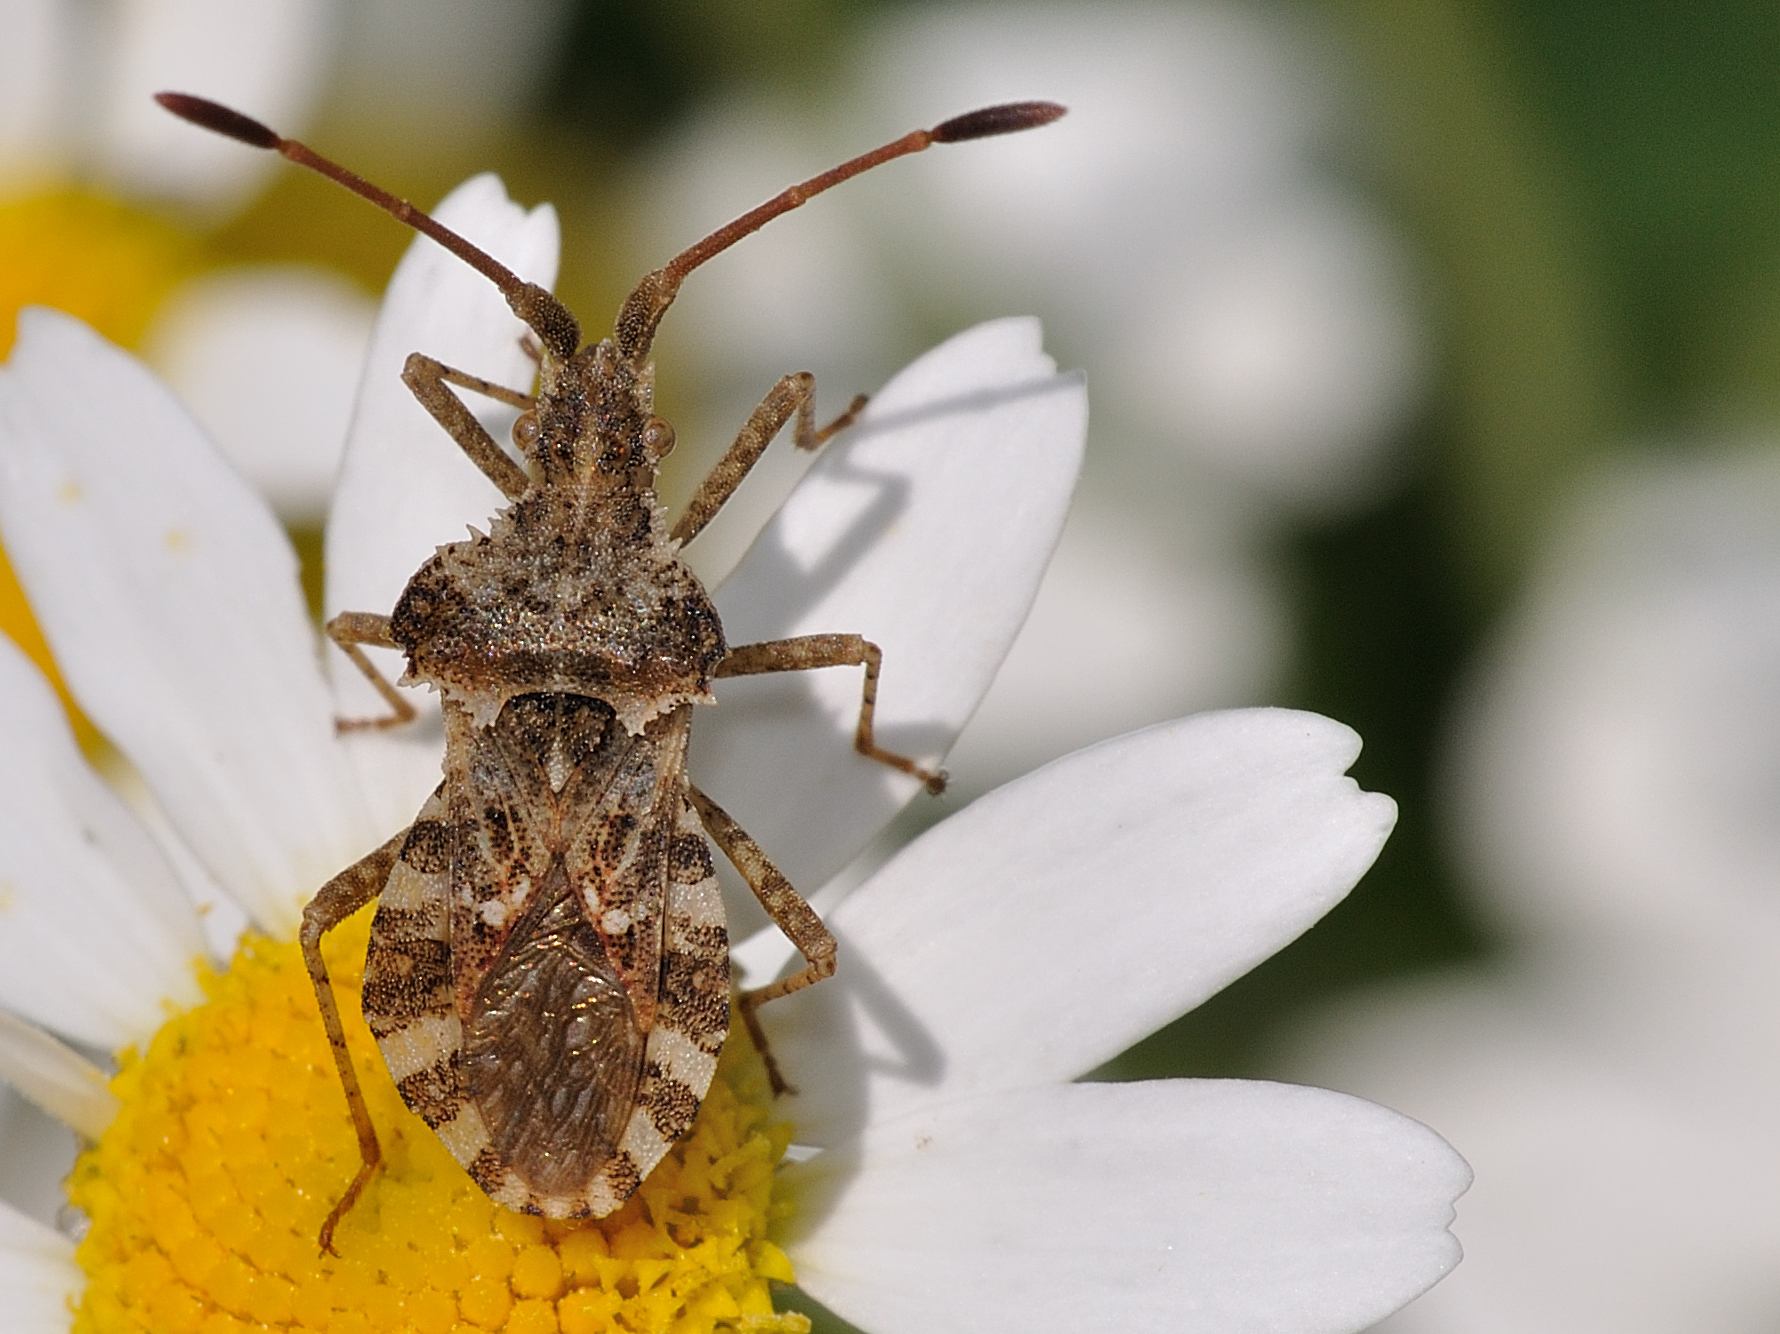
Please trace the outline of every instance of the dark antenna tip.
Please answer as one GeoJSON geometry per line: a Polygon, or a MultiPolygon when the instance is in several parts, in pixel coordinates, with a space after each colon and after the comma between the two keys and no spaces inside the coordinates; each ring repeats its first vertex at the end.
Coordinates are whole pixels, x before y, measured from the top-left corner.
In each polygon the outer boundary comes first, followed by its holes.
{"type": "Polygon", "coordinates": [[[1042,126],[1058,119],[1066,113],[1066,108],[1058,103],[1046,101],[1027,101],[994,105],[949,119],[930,130],[932,141],[940,143],[950,143],[1011,133],[1042,126]]]}
{"type": "Polygon", "coordinates": [[[258,148],[277,151],[282,143],[281,137],[265,125],[243,114],[210,100],[190,94],[175,92],[161,92],[154,95],[155,101],[173,114],[202,127],[258,148]]]}

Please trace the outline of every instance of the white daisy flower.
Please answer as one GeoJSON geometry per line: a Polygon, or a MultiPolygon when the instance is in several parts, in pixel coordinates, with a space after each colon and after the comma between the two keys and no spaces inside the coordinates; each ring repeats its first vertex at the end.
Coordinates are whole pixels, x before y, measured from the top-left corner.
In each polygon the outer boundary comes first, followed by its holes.
{"type": "Polygon", "coordinates": [[[107,0],[77,5],[61,0],[11,0],[2,13],[8,40],[0,46],[0,352],[9,346],[15,312],[32,303],[69,310],[146,357],[233,462],[289,523],[318,525],[330,495],[375,304],[357,283],[311,263],[241,263],[217,267],[202,254],[209,229],[247,206],[281,164],[190,128],[156,107],[151,95],[167,87],[191,88],[248,107],[286,129],[301,130],[322,98],[344,124],[375,127],[381,135],[458,142],[502,125],[568,18],[564,0],[536,0],[493,8],[467,0],[266,0],[248,7],[229,0],[107,0]]]}
{"type": "MultiPolygon", "coordinates": [[[[878,1331],[987,1324],[1356,1330],[1410,1299],[1457,1261],[1447,1223],[1469,1173],[1438,1137],[1394,1113],[1320,1090],[1205,1080],[1102,1087],[1069,1082],[1270,954],[1340,900],[1380,849],[1395,810],[1345,777],[1358,739],[1327,719],[1276,710],[1205,716],[1103,744],[983,799],[921,840],[833,914],[846,956],[841,977],[766,1013],[803,1095],[774,1105],[745,1044],[734,1043],[692,1134],[618,1215],[579,1226],[498,1213],[376,1077],[366,1090],[387,1145],[386,1167],[337,1235],[342,1259],[318,1259],[314,1234],[357,1153],[290,936],[298,902],[328,875],[414,814],[425,740],[338,742],[329,692],[282,531],[160,386],[133,361],[63,315],[32,311],[0,386],[0,525],[72,686],[142,777],[179,848],[163,847],[82,761],[43,682],[12,652],[0,652],[10,762],[0,777],[0,1071],[90,1139],[70,1186],[90,1225],[78,1250],[60,1233],[0,1210],[0,1307],[23,1334],[68,1330],[73,1302],[96,1327],[453,1328],[603,1330],[621,1307],[635,1329],[807,1328],[799,1315],[773,1316],[768,1283],[797,1277],[819,1300],[878,1331]],[[223,886],[255,927],[227,970],[191,972],[206,932],[192,901],[223,886]],[[49,1034],[124,1055],[113,1081],[49,1034]],[[812,1156],[781,1168],[788,1114],[812,1156]]],[[[1085,424],[1080,378],[1056,375],[1031,321],[1011,319],[963,333],[892,380],[857,427],[834,443],[716,597],[736,639],[843,621],[885,645],[880,736],[926,759],[944,754],[1006,650],[1058,532],[1085,424]]],[[[457,522],[492,508],[382,361],[415,345],[517,381],[519,329],[483,282],[422,244],[402,263],[376,336],[335,515],[331,602],[378,596],[457,522]]],[[[847,753],[856,680],[811,683],[812,701],[727,689],[703,725],[694,770],[804,884],[847,859],[917,786],[847,753]]],[[[487,177],[457,191],[439,216],[536,280],[555,267],[553,218],[517,209],[487,177]]],[[[362,962],[362,918],[335,956],[343,990],[362,962]]],[[[745,962],[769,964],[778,946],[767,939],[738,949],[745,962]]],[[[361,1069],[375,1070],[368,1034],[353,1027],[361,1069]]]]}
{"type": "Polygon", "coordinates": [[[1455,831],[1471,893],[1507,946],[1503,960],[1364,1000],[1314,1026],[1275,1067],[1314,1078],[1338,1070],[1344,1083],[1459,1133],[1480,1174],[1465,1213],[1469,1261],[1456,1280],[1388,1325],[1404,1334],[1496,1330],[1551,1334],[1587,1328],[1653,1334],[1682,1329],[1753,1331],[1774,1328],[1780,1227],[1760,1185],[1780,1177],[1780,1076],[1771,1055],[1779,1042],[1780,831],[1773,816],[1780,752],[1780,460],[1771,447],[1737,457],[1646,459],[1593,479],[1534,575],[1531,590],[1468,692],[1452,755],[1455,831]]]}
{"type": "Polygon", "coordinates": [[[322,92],[334,45],[336,6],[311,0],[273,0],[248,7],[225,0],[113,0],[73,6],[60,0],[11,0],[0,56],[0,347],[9,347],[16,311],[43,303],[76,313],[155,363],[234,462],[289,518],[315,520],[325,501],[351,405],[351,386],[374,305],[354,284],[312,266],[253,264],[215,270],[203,259],[204,235],[254,198],[278,164],[180,124],[153,103],[152,94],[167,85],[197,87],[256,106],[280,124],[303,126],[322,92]]]}

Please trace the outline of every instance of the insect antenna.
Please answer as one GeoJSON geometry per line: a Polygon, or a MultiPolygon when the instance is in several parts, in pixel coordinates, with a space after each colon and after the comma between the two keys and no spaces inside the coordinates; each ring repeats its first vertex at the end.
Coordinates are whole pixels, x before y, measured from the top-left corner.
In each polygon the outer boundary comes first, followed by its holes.
{"type": "Polygon", "coordinates": [[[209,99],[179,92],[160,92],[154,98],[163,108],[197,125],[254,147],[270,150],[333,181],[369,201],[433,240],[495,283],[515,315],[533,330],[546,350],[562,360],[572,357],[580,345],[579,325],[564,305],[550,291],[523,279],[462,236],[439,223],[423,210],[379,187],[296,140],[283,137],[260,122],[209,99]]]}
{"type": "Polygon", "coordinates": [[[924,150],[931,146],[1015,132],[1048,124],[1065,114],[1066,107],[1047,101],[1025,101],[992,106],[951,118],[930,129],[914,131],[790,187],[703,238],[642,279],[624,303],[616,323],[615,336],[620,353],[633,362],[646,356],[658,325],[688,273],[775,218],[844,181],[891,160],[924,150]]]}

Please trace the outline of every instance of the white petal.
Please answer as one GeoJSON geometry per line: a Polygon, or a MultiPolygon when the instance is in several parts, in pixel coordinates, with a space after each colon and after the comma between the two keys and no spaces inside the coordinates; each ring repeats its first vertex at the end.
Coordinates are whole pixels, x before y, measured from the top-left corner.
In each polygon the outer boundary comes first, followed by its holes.
{"type": "Polygon", "coordinates": [[[130,0],[98,9],[99,36],[98,67],[80,85],[90,98],[101,168],[110,178],[147,193],[170,194],[215,208],[239,205],[269,172],[294,170],[271,153],[256,152],[176,119],[151,101],[154,92],[168,90],[197,93],[234,106],[285,134],[298,135],[321,88],[321,73],[331,36],[332,8],[305,0],[265,0],[250,6],[219,0],[130,0]]]}
{"type": "Polygon", "coordinates": [[[142,772],[182,836],[264,927],[290,927],[299,896],[371,843],[343,751],[333,742],[330,701],[316,663],[316,646],[289,543],[262,501],[227,467],[173,398],[134,360],[60,312],[36,309],[21,314],[19,343],[0,383],[0,422],[7,444],[0,462],[0,521],[9,553],[62,670],[88,713],[142,772]]]}
{"type": "Polygon", "coordinates": [[[837,977],[772,1005],[762,1016],[780,1062],[806,1093],[789,1108],[801,1140],[832,1147],[866,1122],[938,1099],[1079,1076],[1203,1000],[1295,938],[1341,899],[1371,864],[1395,820],[1395,805],[1344,776],[1360,746],[1350,729],[1317,716],[1278,709],[1207,714],[1146,730],[1072,755],[990,794],[909,846],[829,917],[841,947],[837,977]]]}
{"type": "Polygon", "coordinates": [[[58,701],[38,672],[10,642],[0,637],[0,734],[6,738],[7,762],[0,766],[0,1004],[79,1041],[112,1049],[144,1039],[160,1025],[167,1000],[192,1003],[199,997],[192,966],[205,949],[192,906],[155,843],[79,754],[58,701]]]}
{"type": "MultiPolygon", "coordinates": [[[[485,525],[502,500],[498,492],[408,391],[399,377],[408,354],[420,350],[458,369],[519,389],[529,389],[536,371],[519,342],[525,330],[488,280],[429,240],[417,237],[397,268],[373,330],[327,531],[325,609],[329,616],[344,610],[388,614],[415,569],[441,544],[463,539],[467,524],[485,525]]],[[[498,178],[483,174],[455,189],[434,215],[530,280],[548,286],[554,281],[558,243],[556,215],[547,205],[528,211],[510,202],[498,178]]],[[[438,778],[440,749],[437,728],[418,724],[395,734],[354,736],[352,745],[379,827],[394,828],[410,819],[438,778]]],[[[388,710],[339,652],[328,650],[340,711],[347,716],[376,716],[388,710]]],[[[467,393],[464,399],[498,441],[508,439],[514,412],[467,393]]],[[[373,653],[393,681],[403,668],[397,655],[373,653]]]]}
{"type": "Polygon", "coordinates": [[[20,1214],[8,1205],[0,1202],[0,1310],[5,1312],[6,1328],[16,1334],[65,1334],[70,1326],[70,1312],[85,1282],[74,1260],[74,1244],[55,1231],[20,1214]]]}
{"type": "Polygon", "coordinates": [[[1070,1085],[996,1094],[917,1111],[871,1128],[863,1140],[785,1171],[797,1206],[787,1243],[802,1287],[851,1321],[880,1334],[933,1329],[1233,1331],[1350,1331],[1363,1329],[1435,1283],[1458,1262],[1458,1245],[1447,1229],[1471,1174],[1461,1159],[1426,1127],[1377,1106],[1325,1090],[1238,1081],[1168,1081],[1125,1085],[1070,1085]]]}
{"type": "Polygon", "coordinates": [[[375,306],[354,283],[314,267],[265,265],[217,271],[182,284],[159,311],[145,341],[145,354],[232,462],[287,521],[319,524],[336,478],[375,306]]]}
{"type": "MultiPolygon", "coordinates": [[[[861,633],[884,650],[875,724],[879,744],[936,764],[972,714],[1023,621],[1058,536],[1080,463],[1087,405],[1080,375],[1060,375],[1042,350],[1037,321],[1008,318],[957,335],[904,370],[875,398],[862,421],[830,445],[716,595],[731,645],[818,632],[861,633]]],[[[718,709],[696,728],[691,773],[767,851],[794,882],[813,887],[840,869],[918,788],[914,780],[859,756],[851,744],[860,705],[861,671],[834,669],[721,682],[718,709]]]]}
{"type": "Polygon", "coordinates": [[[0,1010],[0,1076],[39,1108],[89,1139],[97,1139],[112,1120],[118,1107],[103,1073],[87,1059],[39,1029],[0,1010]]]}

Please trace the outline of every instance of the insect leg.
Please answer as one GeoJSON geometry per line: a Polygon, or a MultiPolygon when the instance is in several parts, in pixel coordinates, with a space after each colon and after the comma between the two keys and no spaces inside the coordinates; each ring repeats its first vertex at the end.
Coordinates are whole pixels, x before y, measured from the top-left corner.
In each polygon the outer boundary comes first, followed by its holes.
{"type": "Polygon", "coordinates": [[[322,936],[378,896],[387,881],[408,832],[404,830],[329,880],[305,906],[300,934],[301,947],[360,1148],[361,1165],[341,1199],[333,1206],[319,1233],[321,1250],[335,1254],[331,1239],[336,1226],[367,1185],[380,1161],[380,1148],[365,1100],[349,1055],[342,1021],[321,948],[322,936]]]}
{"type": "Polygon", "coordinates": [[[340,732],[373,729],[381,730],[411,722],[417,715],[415,708],[377,668],[363,651],[362,645],[389,648],[400,648],[390,634],[390,618],[381,614],[344,612],[331,619],[325,627],[327,634],[369,681],[391,709],[391,713],[381,717],[362,719],[336,719],[336,730],[340,732]]]}
{"type": "Polygon", "coordinates": [[[873,721],[882,654],[878,645],[855,634],[814,634],[733,647],[714,671],[718,678],[805,670],[837,666],[863,666],[865,670],[860,711],[855,736],[855,748],[864,755],[921,780],[933,795],[944,791],[948,777],[943,770],[930,770],[908,757],[877,746],[874,739],[873,721]]]}
{"type": "Polygon", "coordinates": [[[692,540],[721,508],[772,440],[795,412],[797,418],[794,439],[798,449],[813,450],[857,419],[868,399],[864,395],[856,396],[845,411],[827,425],[818,429],[813,422],[814,378],[809,372],[796,372],[780,379],[755,409],[727,451],[707,475],[672,530],[671,536],[682,545],[692,540]]]}
{"type": "Polygon", "coordinates": [[[723,810],[694,785],[688,784],[688,796],[704,827],[744,878],[768,915],[805,958],[803,969],[762,987],[744,990],[738,998],[738,1013],[763,1059],[774,1093],[794,1092],[780,1071],[770,1051],[756,1013],[758,1006],[833,976],[836,964],[836,941],[816,913],[765,854],[756,842],[723,810]]]}
{"type": "Polygon", "coordinates": [[[510,500],[516,498],[530,485],[525,471],[508,456],[449,386],[455,384],[525,411],[535,406],[533,398],[450,367],[418,351],[408,356],[401,378],[429,414],[433,416],[472,461],[510,500]]]}

